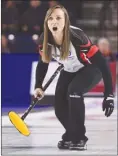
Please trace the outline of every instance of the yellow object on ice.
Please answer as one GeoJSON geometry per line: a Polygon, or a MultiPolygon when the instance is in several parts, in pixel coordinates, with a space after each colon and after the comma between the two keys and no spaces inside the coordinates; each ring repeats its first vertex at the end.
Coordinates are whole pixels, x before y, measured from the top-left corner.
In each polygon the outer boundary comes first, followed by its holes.
{"type": "Polygon", "coordinates": [[[9,118],[11,122],[20,133],[26,136],[30,135],[30,132],[26,124],[25,123],[18,114],[12,111],[10,111],[9,114],[9,118]]]}

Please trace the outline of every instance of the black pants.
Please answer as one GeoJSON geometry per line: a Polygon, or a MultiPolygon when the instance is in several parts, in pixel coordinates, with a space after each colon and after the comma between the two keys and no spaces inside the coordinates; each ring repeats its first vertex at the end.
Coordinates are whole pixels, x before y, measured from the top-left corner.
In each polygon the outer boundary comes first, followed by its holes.
{"type": "Polygon", "coordinates": [[[62,138],[64,140],[70,140],[74,142],[81,140],[79,139],[83,139],[87,136],[85,136],[86,130],[84,122],[85,122],[85,106],[84,101],[83,94],[86,93],[96,85],[101,79],[102,78],[101,73],[99,70],[91,65],[87,65],[89,66],[84,67],[78,71],[74,73],[70,73],[63,70],[61,71],[60,76],[57,83],[55,94],[55,102],[54,106],[55,110],[55,113],[58,119],[64,127],[66,131],[63,135],[62,138]]]}

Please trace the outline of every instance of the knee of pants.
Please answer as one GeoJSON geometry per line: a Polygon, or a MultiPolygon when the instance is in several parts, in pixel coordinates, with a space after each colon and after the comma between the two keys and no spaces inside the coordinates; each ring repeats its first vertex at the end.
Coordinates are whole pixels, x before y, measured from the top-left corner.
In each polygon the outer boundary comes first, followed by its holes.
{"type": "Polygon", "coordinates": [[[71,85],[68,87],[67,98],[79,98],[83,99],[83,96],[81,90],[78,88],[73,88],[71,85]]]}

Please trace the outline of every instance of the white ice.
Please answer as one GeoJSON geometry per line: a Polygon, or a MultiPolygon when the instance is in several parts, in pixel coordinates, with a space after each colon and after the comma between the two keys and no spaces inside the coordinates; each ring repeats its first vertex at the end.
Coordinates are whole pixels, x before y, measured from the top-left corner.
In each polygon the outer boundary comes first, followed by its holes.
{"type": "MultiPolygon", "coordinates": [[[[20,134],[14,127],[9,120],[8,116],[2,116],[2,155],[6,155],[4,156],[10,155],[14,156],[15,155],[20,155],[24,156],[26,155],[30,156],[31,155],[36,156],[34,155],[43,156],[43,155],[50,156],[63,156],[61,155],[67,156],[71,156],[94,155],[98,156],[103,155],[117,155],[117,109],[116,107],[112,115],[108,118],[104,116],[101,105],[102,99],[100,98],[93,98],[95,99],[90,98],[86,98],[85,100],[86,106],[86,127],[87,131],[86,135],[87,135],[89,139],[87,143],[87,150],[83,151],[79,151],[61,150],[58,149],[57,146],[58,141],[61,140],[61,136],[64,132],[64,130],[62,126],[56,118],[56,117],[54,113],[54,109],[50,110],[45,109],[44,111],[35,112],[29,114],[25,120],[26,123],[29,127],[31,134],[27,137],[20,134]]],[[[20,116],[22,115],[21,113],[20,116]]]]}

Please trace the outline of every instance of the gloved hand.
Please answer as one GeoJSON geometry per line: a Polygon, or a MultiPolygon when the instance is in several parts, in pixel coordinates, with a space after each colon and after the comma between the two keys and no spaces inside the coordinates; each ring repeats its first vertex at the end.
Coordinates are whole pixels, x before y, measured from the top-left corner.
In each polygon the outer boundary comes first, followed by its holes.
{"type": "Polygon", "coordinates": [[[102,106],[103,111],[105,111],[105,116],[108,117],[111,115],[114,109],[114,99],[113,95],[108,95],[110,96],[105,97],[103,101],[102,106]]]}

